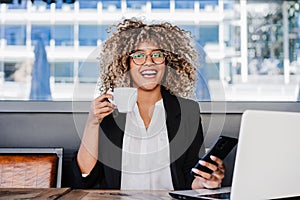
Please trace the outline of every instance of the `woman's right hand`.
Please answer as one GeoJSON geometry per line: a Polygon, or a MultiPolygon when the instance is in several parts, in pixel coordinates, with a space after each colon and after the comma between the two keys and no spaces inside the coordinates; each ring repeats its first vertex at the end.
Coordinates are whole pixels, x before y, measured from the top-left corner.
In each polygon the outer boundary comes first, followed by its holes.
{"type": "Polygon", "coordinates": [[[115,106],[106,99],[113,99],[113,98],[112,94],[106,93],[107,94],[103,94],[92,101],[92,102],[89,115],[90,115],[90,119],[91,119],[93,123],[95,123],[100,124],[104,117],[105,117],[113,112],[115,108],[115,106]]]}

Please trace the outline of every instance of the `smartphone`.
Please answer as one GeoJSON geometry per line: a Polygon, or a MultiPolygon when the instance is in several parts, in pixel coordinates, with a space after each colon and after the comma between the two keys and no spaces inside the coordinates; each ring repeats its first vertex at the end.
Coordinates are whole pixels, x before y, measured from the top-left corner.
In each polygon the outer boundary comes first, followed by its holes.
{"type": "MultiPolygon", "coordinates": [[[[238,142],[238,139],[230,137],[224,136],[219,136],[219,137],[216,141],[211,149],[203,156],[199,159],[206,161],[215,165],[217,165],[217,163],[210,159],[211,154],[212,155],[217,157],[221,159],[222,161],[228,155],[238,142]]],[[[213,172],[213,171],[206,167],[201,165],[201,164],[198,163],[193,167],[210,174],[213,172]]],[[[198,176],[200,176],[199,175],[191,171],[192,174],[198,176]]]]}

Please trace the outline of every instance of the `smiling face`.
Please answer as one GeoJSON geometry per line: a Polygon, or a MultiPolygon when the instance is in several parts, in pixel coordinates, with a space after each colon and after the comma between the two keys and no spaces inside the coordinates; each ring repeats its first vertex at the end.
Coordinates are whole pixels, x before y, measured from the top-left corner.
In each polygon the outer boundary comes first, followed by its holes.
{"type": "Polygon", "coordinates": [[[157,46],[150,42],[141,42],[137,47],[136,51],[131,55],[130,60],[130,72],[132,79],[134,87],[149,91],[153,90],[159,86],[164,75],[165,71],[165,63],[164,54],[157,46]],[[145,57],[145,62],[143,62],[145,57]]]}

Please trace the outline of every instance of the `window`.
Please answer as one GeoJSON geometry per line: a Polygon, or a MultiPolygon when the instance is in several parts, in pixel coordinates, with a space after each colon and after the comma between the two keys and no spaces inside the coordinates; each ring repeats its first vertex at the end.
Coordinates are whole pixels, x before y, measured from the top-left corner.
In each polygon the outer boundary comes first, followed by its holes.
{"type": "Polygon", "coordinates": [[[92,83],[94,85],[96,84],[99,76],[98,67],[98,63],[96,62],[82,62],[80,63],[79,64],[79,68],[78,72],[79,82],[82,83],[92,83]]]}
{"type": "Polygon", "coordinates": [[[170,1],[168,0],[151,0],[152,8],[153,9],[169,9],[170,7],[170,1]]]}
{"type": "Polygon", "coordinates": [[[199,0],[200,8],[201,10],[212,11],[216,8],[217,8],[218,4],[218,0],[199,0]]]}
{"type": "Polygon", "coordinates": [[[118,10],[121,9],[121,0],[102,0],[102,5],[104,10],[113,11],[115,11],[117,8],[118,10]]]}
{"type": "Polygon", "coordinates": [[[74,64],[71,62],[56,62],[51,64],[52,68],[52,73],[51,73],[55,78],[55,83],[72,83],[74,80],[74,64]]]}
{"type": "Polygon", "coordinates": [[[96,9],[97,7],[98,1],[92,0],[80,0],[79,3],[80,9],[96,9]]]}
{"type": "Polygon", "coordinates": [[[54,28],[53,37],[55,41],[55,45],[60,46],[70,46],[74,45],[74,26],[72,25],[55,25],[54,28]]]}
{"type": "Polygon", "coordinates": [[[31,34],[31,39],[32,41],[36,41],[38,38],[42,38],[42,39],[44,43],[44,44],[49,46],[50,45],[51,35],[51,30],[50,26],[44,26],[32,25],[31,34]]]}
{"type": "Polygon", "coordinates": [[[132,9],[140,10],[144,8],[146,5],[146,1],[132,0],[127,0],[127,8],[132,9]]]}
{"type": "Polygon", "coordinates": [[[25,30],[26,30],[24,25],[5,25],[4,32],[5,35],[4,38],[6,41],[7,45],[25,45],[26,38],[26,34],[25,30]]]}
{"type": "Polygon", "coordinates": [[[98,75],[98,64],[93,60],[84,61],[89,57],[96,47],[100,46],[111,33],[106,32],[110,25],[118,23],[122,17],[142,17],[150,12],[149,16],[155,16],[155,20],[164,21],[165,16],[172,16],[171,23],[191,32],[195,39],[197,48],[201,56],[200,65],[198,71],[197,100],[256,101],[299,101],[300,59],[300,4],[297,0],[283,1],[267,1],[270,3],[261,3],[257,1],[247,1],[246,7],[242,7],[243,0],[174,0],[175,6],[175,10],[170,6],[174,6],[170,0],[128,0],[124,1],[118,0],[78,0],[80,10],[74,9],[76,4],[67,4],[62,1],[57,1],[53,10],[43,0],[37,0],[32,3],[23,0],[20,5],[16,0],[11,4],[1,6],[1,13],[8,14],[1,20],[0,35],[0,99],[7,100],[15,99],[28,100],[28,92],[30,88],[31,72],[35,58],[34,53],[35,44],[39,38],[43,40],[51,70],[50,82],[54,101],[71,98],[70,92],[75,83],[81,84],[85,87],[89,87],[96,83],[98,75]],[[221,99],[210,98],[207,91],[217,91],[222,88],[224,94],[221,99]],[[121,6],[122,2],[126,4],[126,13],[122,13],[121,6]],[[151,5],[151,10],[144,11],[148,1],[151,5]],[[97,7],[99,2],[102,2],[102,14],[97,7]],[[247,13],[246,17],[242,19],[243,13],[247,13]],[[200,7],[194,9],[195,5],[200,7]]]}
{"type": "Polygon", "coordinates": [[[194,1],[190,0],[185,1],[183,0],[175,0],[175,9],[194,9],[194,1]]]}
{"type": "Polygon", "coordinates": [[[219,41],[219,27],[216,25],[213,25],[209,26],[199,26],[199,34],[200,35],[196,36],[199,40],[200,41],[204,43],[218,43],[219,41]]]}
{"type": "Polygon", "coordinates": [[[82,46],[97,46],[97,41],[99,37],[100,39],[100,31],[99,26],[91,25],[80,25],[79,28],[79,45],[82,46]]]}

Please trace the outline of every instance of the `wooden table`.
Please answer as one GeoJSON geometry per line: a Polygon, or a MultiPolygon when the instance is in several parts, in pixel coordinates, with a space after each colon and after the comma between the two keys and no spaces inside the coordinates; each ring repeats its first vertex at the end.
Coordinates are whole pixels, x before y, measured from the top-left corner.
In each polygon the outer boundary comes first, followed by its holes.
{"type": "MultiPolygon", "coordinates": [[[[142,191],[108,190],[79,190],[75,189],[73,190],[69,188],[0,188],[0,200],[54,200],[58,199],[59,200],[94,200],[98,199],[105,200],[116,200],[114,199],[123,200],[174,200],[169,194],[170,191],[165,190],[151,191],[142,191]]],[[[299,200],[300,197],[296,197],[292,198],[285,198],[281,200],[299,200]]]]}
{"type": "Polygon", "coordinates": [[[61,197],[71,191],[71,189],[69,188],[0,188],[0,200],[26,200],[30,199],[39,200],[47,200],[45,199],[52,200],[58,199],[61,197]]]}
{"type": "Polygon", "coordinates": [[[85,200],[93,200],[97,199],[106,200],[111,200],[115,199],[122,200],[168,200],[174,199],[168,195],[169,191],[159,191],[161,190],[155,191],[130,191],[110,190],[73,190],[59,198],[61,200],[74,200],[78,199],[85,200]]]}
{"type": "Polygon", "coordinates": [[[31,199],[36,200],[57,200],[55,199],[62,200],[92,200],[96,199],[111,200],[115,199],[124,200],[134,199],[135,200],[170,200],[172,199],[168,194],[169,191],[131,191],[109,190],[75,190],[77,189],[72,190],[69,188],[0,188],[0,200],[27,200],[31,199]]]}

